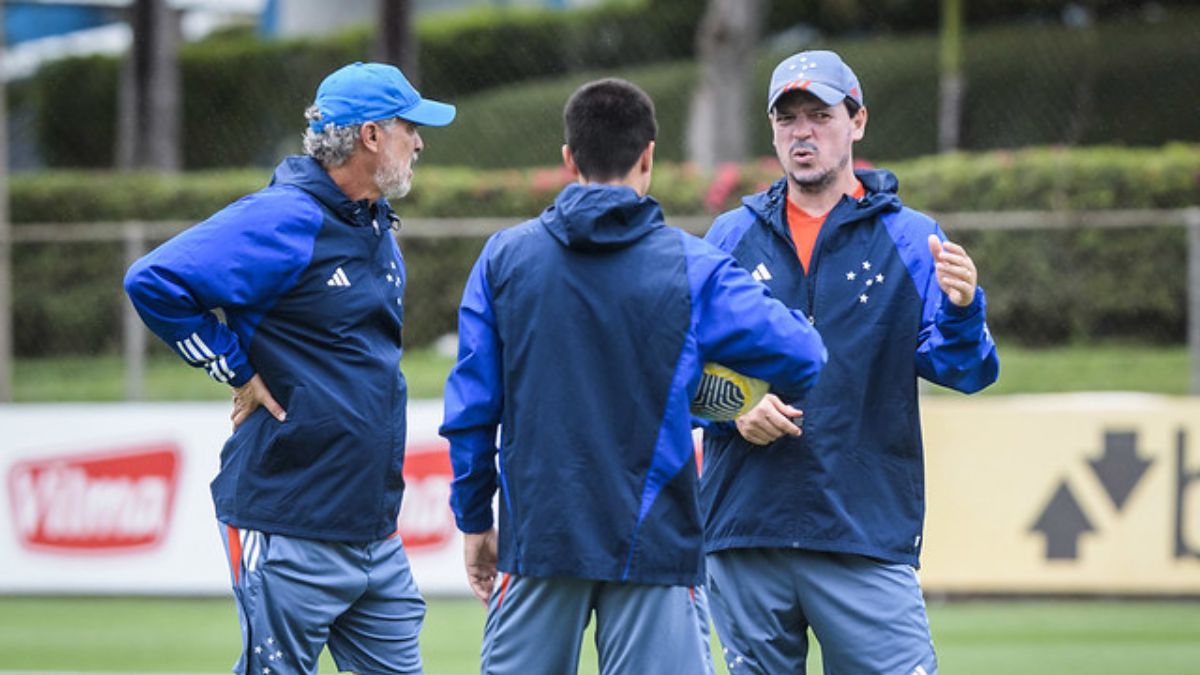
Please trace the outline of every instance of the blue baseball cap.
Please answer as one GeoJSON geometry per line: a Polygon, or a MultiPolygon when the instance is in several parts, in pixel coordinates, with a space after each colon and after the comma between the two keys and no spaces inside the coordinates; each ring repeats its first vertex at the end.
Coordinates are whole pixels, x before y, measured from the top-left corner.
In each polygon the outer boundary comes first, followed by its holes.
{"type": "Polygon", "coordinates": [[[837,54],[831,51],[805,51],[793,55],[783,60],[773,71],[768,93],[768,112],[773,110],[780,97],[789,92],[799,90],[806,91],[816,96],[827,105],[836,105],[848,98],[863,107],[862,89],[854,73],[837,54]]]}
{"type": "Polygon", "coordinates": [[[452,105],[428,99],[423,99],[398,68],[389,64],[356,62],[338,69],[326,77],[317,89],[314,105],[320,110],[321,120],[310,120],[310,129],[319,133],[329,122],[339,127],[398,117],[416,124],[428,126],[446,126],[455,118],[456,108],[452,105]]]}

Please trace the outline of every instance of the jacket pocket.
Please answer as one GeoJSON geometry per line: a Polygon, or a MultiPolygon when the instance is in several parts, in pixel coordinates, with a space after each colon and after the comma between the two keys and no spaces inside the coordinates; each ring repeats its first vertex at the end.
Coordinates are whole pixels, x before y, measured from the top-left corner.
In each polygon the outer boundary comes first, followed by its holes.
{"type": "Polygon", "coordinates": [[[301,469],[311,466],[319,461],[322,455],[345,442],[350,432],[344,423],[319,405],[319,401],[312,400],[312,392],[302,385],[297,385],[293,390],[286,406],[287,420],[279,424],[278,431],[265,445],[259,467],[266,471],[277,472],[301,469]]]}

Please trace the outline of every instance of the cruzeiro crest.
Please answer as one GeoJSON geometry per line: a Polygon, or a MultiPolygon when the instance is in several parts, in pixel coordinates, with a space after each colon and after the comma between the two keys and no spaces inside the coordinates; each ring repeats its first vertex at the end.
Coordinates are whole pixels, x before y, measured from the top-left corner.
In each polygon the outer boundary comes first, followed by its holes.
{"type": "Polygon", "coordinates": [[[859,269],[853,269],[847,272],[845,277],[848,282],[861,282],[862,285],[857,296],[857,302],[864,305],[869,302],[871,291],[879,285],[883,284],[885,280],[885,276],[881,273],[876,273],[872,274],[873,264],[868,260],[864,260],[859,269]]]}

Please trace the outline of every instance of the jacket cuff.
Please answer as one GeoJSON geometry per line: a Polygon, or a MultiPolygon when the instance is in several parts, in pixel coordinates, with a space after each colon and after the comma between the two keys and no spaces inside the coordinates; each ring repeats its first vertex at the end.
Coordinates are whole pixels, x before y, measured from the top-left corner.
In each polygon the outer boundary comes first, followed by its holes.
{"type": "Polygon", "coordinates": [[[984,293],[982,287],[977,286],[973,300],[968,306],[960,306],[950,301],[949,297],[943,293],[943,310],[947,315],[957,318],[964,318],[978,313],[982,308],[984,304],[984,293]]]}
{"type": "Polygon", "coordinates": [[[256,375],[256,371],[250,368],[248,364],[235,371],[235,376],[227,383],[232,387],[240,387],[244,385],[256,375]]]}
{"type": "Polygon", "coordinates": [[[494,521],[490,509],[487,513],[472,517],[462,516],[456,516],[456,525],[461,532],[468,534],[473,534],[485,532],[492,528],[494,521]]]}

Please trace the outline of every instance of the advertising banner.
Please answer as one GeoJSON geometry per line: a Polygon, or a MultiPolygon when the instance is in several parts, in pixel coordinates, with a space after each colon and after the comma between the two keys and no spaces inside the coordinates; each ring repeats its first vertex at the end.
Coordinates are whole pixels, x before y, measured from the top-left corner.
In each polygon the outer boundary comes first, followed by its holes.
{"type": "MultiPolygon", "coordinates": [[[[163,403],[151,404],[0,405],[0,487],[0,593],[228,594],[230,582],[208,486],[217,471],[220,451],[230,431],[229,403],[163,403]]],[[[447,504],[452,474],[445,442],[435,434],[442,414],[441,401],[418,401],[410,404],[409,441],[405,468],[406,492],[398,524],[419,586],[425,593],[469,594],[461,559],[462,542],[447,504]]]]}
{"type": "Polygon", "coordinates": [[[1124,393],[1096,393],[978,398],[940,397],[923,401],[926,454],[927,518],[921,579],[927,590],[957,592],[1200,595],[1200,399],[1124,393]]]}
{"type": "MultiPolygon", "coordinates": [[[[999,397],[924,397],[926,524],[921,579],[927,591],[962,593],[1043,593],[1169,595],[1200,595],[1200,399],[1131,394],[1073,394],[999,397]]],[[[219,452],[229,432],[228,403],[6,405],[0,410],[0,593],[123,594],[226,594],[230,582],[207,484],[217,472],[219,452]]],[[[415,401],[410,404],[405,497],[398,524],[418,585],[426,594],[468,594],[459,535],[448,507],[451,470],[445,441],[435,434],[443,412],[440,401],[415,401]]]]}

